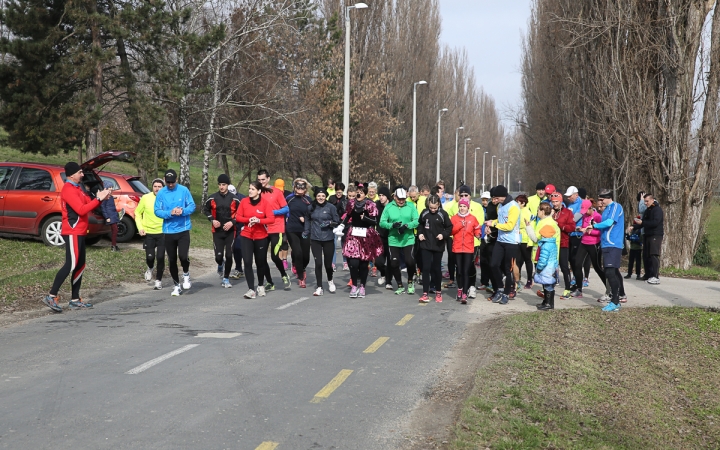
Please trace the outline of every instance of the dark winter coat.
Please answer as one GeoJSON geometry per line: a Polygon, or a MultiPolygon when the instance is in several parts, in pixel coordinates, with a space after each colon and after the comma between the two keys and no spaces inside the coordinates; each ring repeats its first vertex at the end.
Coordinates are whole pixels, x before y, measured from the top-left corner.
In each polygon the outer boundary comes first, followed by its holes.
{"type": "Polygon", "coordinates": [[[310,236],[311,240],[323,242],[334,240],[333,228],[337,226],[340,222],[336,207],[332,204],[326,201],[322,205],[314,201],[310,208],[310,236]]]}
{"type": "Polygon", "coordinates": [[[431,213],[429,209],[424,209],[420,215],[419,224],[417,229],[418,233],[418,237],[422,234],[425,239],[418,242],[421,249],[436,252],[443,252],[446,248],[447,242],[452,232],[452,222],[447,212],[441,208],[435,213],[431,213]],[[438,241],[437,237],[440,233],[444,238],[438,241]]]}
{"type": "Polygon", "coordinates": [[[654,201],[653,205],[646,209],[642,217],[642,224],[634,224],[632,228],[637,229],[643,228],[645,237],[654,236],[664,236],[664,213],[657,201],[654,201]]]}
{"type": "Polygon", "coordinates": [[[306,195],[301,197],[294,194],[287,195],[286,200],[289,210],[287,215],[286,232],[291,233],[310,233],[310,206],[312,202],[311,198],[306,195]],[[304,218],[304,222],[299,219],[302,217],[304,218]]]}
{"type": "Polygon", "coordinates": [[[103,216],[106,220],[106,224],[115,224],[119,222],[119,215],[116,209],[113,195],[109,195],[105,200],[101,202],[101,208],[103,216]],[[111,219],[108,222],[107,219],[111,219]]]}

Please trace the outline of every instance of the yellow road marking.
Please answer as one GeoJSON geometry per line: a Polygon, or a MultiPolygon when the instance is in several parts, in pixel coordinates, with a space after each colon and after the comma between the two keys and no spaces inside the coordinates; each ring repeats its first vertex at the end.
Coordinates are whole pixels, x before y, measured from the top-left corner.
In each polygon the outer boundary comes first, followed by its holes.
{"type": "Polygon", "coordinates": [[[330,396],[353,372],[353,370],[344,369],[336,376],[324,387],[317,393],[311,401],[311,403],[319,403],[330,396]]]}
{"type": "Polygon", "coordinates": [[[274,450],[279,444],[279,443],[267,441],[262,443],[254,450],[274,450]]]}
{"type": "Polygon", "coordinates": [[[398,326],[403,326],[413,318],[415,316],[412,314],[407,314],[398,322],[395,324],[398,326]]]}
{"type": "Polygon", "coordinates": [[[421,303],[420,301],[419,306],[425,306],[429,303],[422,302],[421,303]]]}
{"type": "Polygon", "coordinates": [[[389,340],[389,337],[380,337],[372,344],[366,349],[362,352],[365,353],[373,353],[379,349],[383,344],[389,340]]]}

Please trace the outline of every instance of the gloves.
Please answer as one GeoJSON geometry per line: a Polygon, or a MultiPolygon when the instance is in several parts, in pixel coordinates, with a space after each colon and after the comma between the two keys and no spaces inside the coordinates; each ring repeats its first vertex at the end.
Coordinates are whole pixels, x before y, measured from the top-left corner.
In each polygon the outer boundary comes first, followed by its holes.
{"type": "Polygon", "coordinates": [[[402,234],[408,229],[408,225],[406,224],[404,225],[403,225],[398,228],[398,232],[401,234],[402,234]]]}
{"type": "Polygon", "coordinates": [[[302,234],[302,238],[305,239],[307,239],[309,234],[307,231],[304,231],[302,234]]]}
{"type": "Polygon", "coordinates": [[[396,229],[398,229],[402,226],[402,222],[398,222],[400,221],[393,223],[392,227],[396,229]]]}
{"type": "Polygon", "coordinates": [[[345,225],[344,224],[340,224],[339,226],[333,229],[333,233],[338,236],[342,236],[345,225]]]}
{"type": "Polygon", "coordinates": [[[324,221],[320,223],[320,227],[322,228],[326,228],[330,226],[331,226],[331,221],[324,221]]]}

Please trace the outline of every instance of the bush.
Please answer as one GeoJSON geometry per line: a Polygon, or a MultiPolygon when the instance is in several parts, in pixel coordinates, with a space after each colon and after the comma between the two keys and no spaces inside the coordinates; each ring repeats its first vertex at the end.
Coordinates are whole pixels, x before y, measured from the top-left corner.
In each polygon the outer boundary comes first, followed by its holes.
{"type": "Polygon", "coordinates": [[[713,262],[712,253],[710,248],[709,241],[707,234],[704,234],[697,249],[693,258],[693,264],[700,266],[711,266],[713,262]]]}

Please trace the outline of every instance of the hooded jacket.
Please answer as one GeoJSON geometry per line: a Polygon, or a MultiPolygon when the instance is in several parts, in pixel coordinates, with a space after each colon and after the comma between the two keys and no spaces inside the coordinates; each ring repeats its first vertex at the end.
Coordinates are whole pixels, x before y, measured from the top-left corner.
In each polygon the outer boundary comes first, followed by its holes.
{"type": "Polygon", "coordinates": [[[302,196],[302,197],[292,193],[285,198],[289,209],[287,216],[286,232],[299,233],[310,233],[310,209],[312,201],[310,197],[306,195],[302,196]],[[304,216],[304,222],[299,219],[304,216]]]}
{"type": "Polygon", "coordinates": [[[174,189],[170,190],[167,186],[162,188],[158,193],[154,206],[155,215],[163,220],[163,233],[170,234],[178,233],[190,230],[192,227],[190,216],[195,210],[196,206],[188,188],[180,184],[176,184],[174,189]],[[180,207],[183,210],[180,216],[171,215],[171,211],[176,207],[180,207]]]}
{"type": "Polygon", "coordinates": [[[534,277],[534,281],[540,284],[549,285],[553,285],[557,284],[557,280],[556,276],[558,265],[558,255],[557,240],[553,237],[541,238],[538,243],[538,249],[539,257],[536,266],[536,273],[534,277]]]}
{"type": "Polygon", "coordinates": [[[573,213],[561,203],[561,208],[558,212],[553,208],[552,215],[553,219],[556,221],[561,231],[561,235],[560,248],[569,248],[569,234],[575,231],[576,225],[573,213]]]}
{"type": "Polygon", "coordinates": [[[310,239],[322,242],[334,240],[333,228],[337,226],[340,221],[336,207],[327,201],[321,204],[316,201],[310,206],[310,239]]]}
{"type": "MultiPolygon", "coordinates": [[[[485,222],[486,219],[485,208],[479,203],[472,200],[470,201],[469,210],[470,214],[474,216],[481,225],[485,222]]],[[[448,204],[448,206],[444,208],[448,213],[451,218],[458,213],[458,202],[454,201],[452,203],[448,204]]],[[[475,247],[480,246],[480,240],[478,236],[474,243],[475,247]]]]}
{"type": "Polygon", "coordinates": [[[425,239],[420,241],[419,245],[421,249],[436,252],[444,252],[446,248],[447,243],[452,231],[452,223],[447,212],[440,208],[433,214],[429,209],[424,209],[420,216],[418,230],[418,236],[423,235],[425,239]],[[437,237],[440,233],[443,237],[443,240],[438,240],[437,237]]]}
{"type": "Polygon", "coordinates": [[[656,199],[653,204],[643,212],[642,219],[642,224],[634,224],[633,229],[643,229],[645,237],[656,236],[664,236],[664,213],[656,199]]]}
{"type": "Polygon", "coordinates": [[[156,198],[155,192],[150,192],[144,195],[143,195],[135,210],[135,221],[138,230],[143,230],[148,234],[162,234],[163,220],[157,217],[154,212],[154,205],[156,198]]]}
{"type": "Polygon", "coordinates": [[[380,220],[380,226],[389,231],[388,240],[389,246],[398,247],[403,247],[415,244],[415,236],[413,231],[418,225],[418,215],[416,205],[407,201],[403,207],[399,207],[394,201],[386,205],[380,220]],[[398,228],[393,228],[394,222],[400,222],[404,225],[407,225],[407,228],[402,234],[398,228]]]}
{"type": "Polygon", "coordinates": [[[476,217],[469,212],[468,215],[462,218],[458,213],[451,218],[453,239],[452,248],[453,253],[474,253],[475,245],[475,239],[481,234],[481,226],[476,217]]]}

